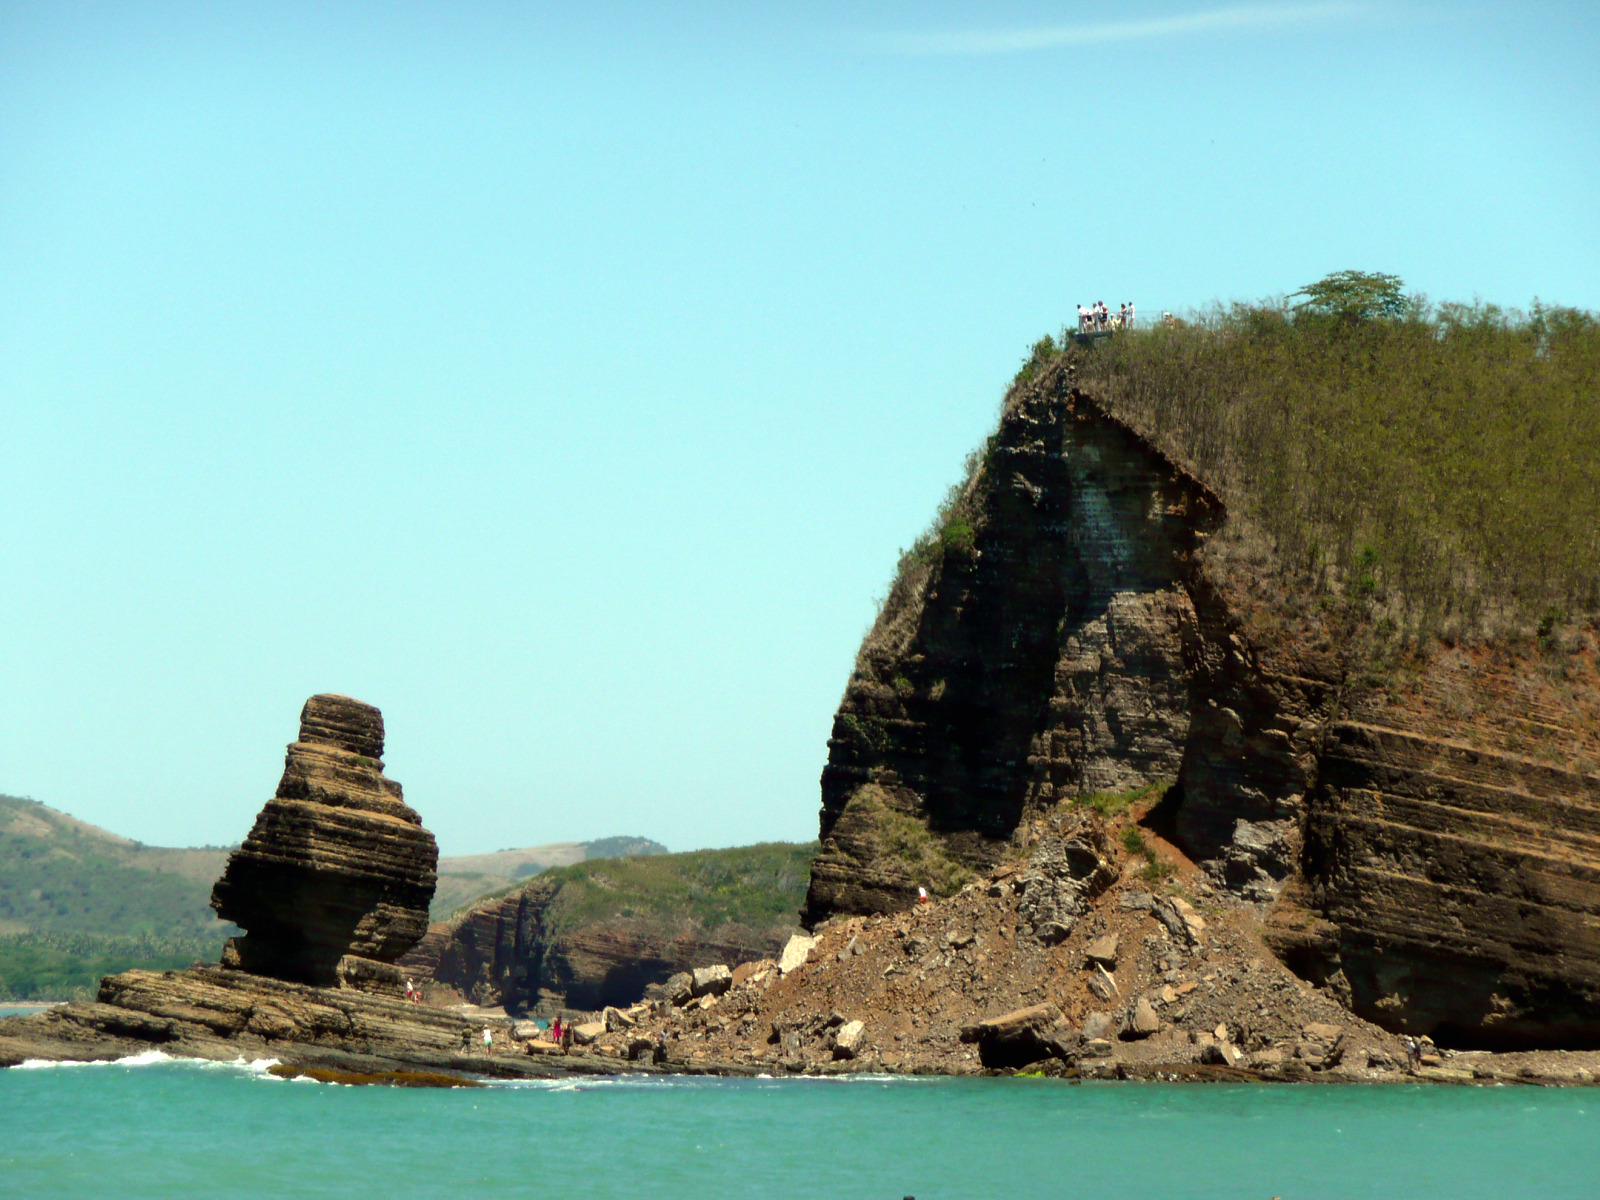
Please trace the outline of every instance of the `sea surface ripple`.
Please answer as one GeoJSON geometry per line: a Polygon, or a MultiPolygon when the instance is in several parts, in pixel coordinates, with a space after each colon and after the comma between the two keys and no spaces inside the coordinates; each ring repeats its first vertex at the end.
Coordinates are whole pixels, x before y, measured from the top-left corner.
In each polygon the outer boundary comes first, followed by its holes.
{"type": "Polygon", "coordinates": [[[1594,1197],[1593,1153],[1600,1140],[1600,1098],[1585,1089],[1353,1086],[1084,1084],[1036,1079],[589,1079],[445,1090],[334,1086],[271,1077],[266,1062],[222,1064],[175,1060],[154,1052],[116,1063],[0,1070],[0,1197],[89,1196],[113,1187],[120,1199],[181,1196],[216,1198],[378,1196],[391,1200],[506,1196],[959,1198],[982,1197],[1253,1198],[1594,1197]]]}

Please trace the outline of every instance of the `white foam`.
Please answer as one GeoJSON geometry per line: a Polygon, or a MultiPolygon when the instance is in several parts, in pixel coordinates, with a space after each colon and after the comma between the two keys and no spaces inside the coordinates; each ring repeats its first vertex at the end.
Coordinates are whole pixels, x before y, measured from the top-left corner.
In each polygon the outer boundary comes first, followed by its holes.
{"type": "Polygon", "coordinates": [[[160,1050],[152,1050],[112,1060],[60,1061],[37,1059],[28,1059],[17,1065],[16,1070],[32,1069],[69,1068],[122,1066],[127,1067],[147,1066],[165,1062],[177,1061],[160,1050]]]}
{"type": "Polygon", "coordinates": [[[131,1068],[171,1064],[210,1069],[240,1070],[257,1075],[266,1075],[270,1068],[279,1062],[276,1058],[247,1060],[241,1056],[233,1060],[213,1060],[189,1057],[176,1057],[159,1050],[154,1049],[114,1059],[105,1059],[82,1061],[60,1061],[40,1059],[27,1059],[13,1069],[24,1070],[36,1070],[60,1068],[111,1067],[131,1068]]]}

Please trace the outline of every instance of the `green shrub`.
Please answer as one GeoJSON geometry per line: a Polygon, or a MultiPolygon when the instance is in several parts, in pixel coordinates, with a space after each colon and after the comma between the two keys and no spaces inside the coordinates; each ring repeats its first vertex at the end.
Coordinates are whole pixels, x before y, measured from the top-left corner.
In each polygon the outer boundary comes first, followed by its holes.
{"type": "Polygon", "coordinates": [[[1076,797],[1073,804],[1091,807],[1105,820],[1121,814],[1134,805],[1160,796],[1171,784],[1170,779],[1119,792],[1096,792],[1076,797]]]}
{"type": "Polygon", "coordinates": [[[1529,628],[1548,608],[1600,612],[1600,342],[1600,322],[1590,313],[1535,304],[1525,316],[1487,305],[1397,303],[1399,280],[1369,275],[1382,286],[1342,296],[1335,276],[1331,292],[1294,310],[1275,302],[1213,309],[1199,320],[1100,343],[1080,360],[1079,382],[1217,490],[1234,514],[1265,534],[1280,568],[1316,592],[1342,596],[1367,613],[1377,603],[1415,637],[1449,626],[1490,631],[1498,622],[1529,628]]]}

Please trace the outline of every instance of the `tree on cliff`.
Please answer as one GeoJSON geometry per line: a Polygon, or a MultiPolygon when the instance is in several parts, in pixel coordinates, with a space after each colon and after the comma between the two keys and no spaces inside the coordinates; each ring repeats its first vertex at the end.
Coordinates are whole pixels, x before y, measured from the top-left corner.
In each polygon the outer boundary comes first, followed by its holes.
{"type": "Polygon", "coordinates": [[[1415,304],[1403,293],[1404,281],[1396,275],[1345,270],[1332,273],[1292,294],[1307,298],[1293,308],[1295,312],[1354,322],[1361,322],[1380,318],[1395,319],[1409,315],[1415,304]]]}

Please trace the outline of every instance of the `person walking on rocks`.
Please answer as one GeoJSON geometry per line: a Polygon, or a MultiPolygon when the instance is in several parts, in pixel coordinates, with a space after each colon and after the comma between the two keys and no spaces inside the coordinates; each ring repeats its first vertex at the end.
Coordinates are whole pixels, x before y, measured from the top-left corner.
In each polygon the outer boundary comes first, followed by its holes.
{"type": "Polygon", "coordinates": [[[484,1055],[487,1058],[491,1056],[493,1052],[493,1036],[492,1029],[486,1025],[482,1031],[482,1044],[484,1055]]]}
{"type": "Polygon", "coordinates": [[[564,1053],[569,1053],[572,1047],[574,1039],[574,1029],[571,1022],[563,1023],[561,1034],[560,1044],[564,1053]]]}
{"type": "Polygon", "coordinates": [[[925,905],[930,903],[930,898],[925,886],[919,885],[918,888],[917,905],[925,905]]]}

